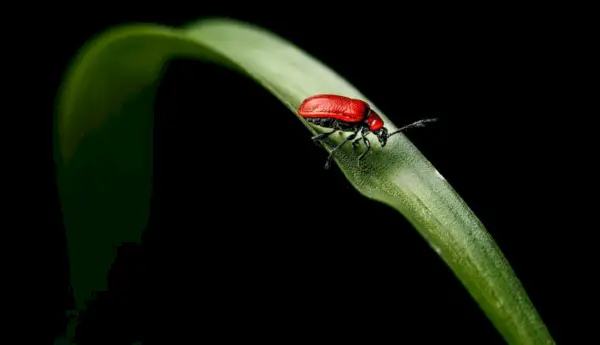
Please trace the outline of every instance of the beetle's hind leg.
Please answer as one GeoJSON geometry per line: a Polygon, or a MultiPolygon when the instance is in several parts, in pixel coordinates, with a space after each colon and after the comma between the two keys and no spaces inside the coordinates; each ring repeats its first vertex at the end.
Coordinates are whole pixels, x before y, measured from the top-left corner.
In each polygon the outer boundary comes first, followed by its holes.
{"type": "Polygon", "coordinates": [[[330,132],[323,133],[316,135],[311,138],[313,142],[318,143],[327,138],[333,134],[341,130],[341,128],[338,122],[334,120],[328,119],[315,119],[310,122],[320,126],[331,127],[333,130],[330,132]]]}
{"type": "Polygon", "coordinates": [[[311,138],[314,142],[319,142],[327,138],[331,135],[340,130],[337,127],[330,132],[323,133],[316,135],[311,138]]]}

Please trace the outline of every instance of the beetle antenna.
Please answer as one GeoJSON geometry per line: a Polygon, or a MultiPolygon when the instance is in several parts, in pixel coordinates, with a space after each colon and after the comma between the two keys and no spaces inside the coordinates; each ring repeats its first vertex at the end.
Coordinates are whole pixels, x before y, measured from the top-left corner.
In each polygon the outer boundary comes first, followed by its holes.
{"type": "Polygon", "coordinates": [[[388,138],[407,129],[419,127],[424,127],[426,123],[433,122],[437,121],[439,119],[435,118],[430,118],[432,119],[423,119],[410,124],[402,127],[399,129],[393,132],[387,136],[388,138]]]}

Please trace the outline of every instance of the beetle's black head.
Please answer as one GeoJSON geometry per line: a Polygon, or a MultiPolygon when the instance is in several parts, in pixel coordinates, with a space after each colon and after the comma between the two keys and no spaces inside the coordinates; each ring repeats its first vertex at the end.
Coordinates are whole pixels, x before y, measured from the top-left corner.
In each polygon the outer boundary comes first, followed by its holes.
{"type": "Polygon", "coordinates": [[[381,128],[373,132],[373,134],[377,136],[382,147],[383,147],[386,145],[388,137],[388,130],[384,127],[381,128]]]}

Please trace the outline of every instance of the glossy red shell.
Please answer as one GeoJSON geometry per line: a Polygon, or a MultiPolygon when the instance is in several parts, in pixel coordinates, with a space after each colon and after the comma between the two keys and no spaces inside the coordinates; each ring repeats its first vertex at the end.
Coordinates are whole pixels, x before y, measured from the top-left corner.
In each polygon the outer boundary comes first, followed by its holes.
{"type": "Polygon", "coordinates": [[[366,121],[369,126],[370,131],[376,131],[380,129],[384,126],[384,122],[380,116],[375,112],[371,111],[368,116],[366,121]]]}
{"type": "Polygon", "coordinates": [[[370,111],[370,106],[366,102],[359,100],[337,95],[322,94],[318,95],[312,96],[303,101],[298,110],[299,115],[306,118],[331,118],[352,123],[364,121],[370,111]]]}

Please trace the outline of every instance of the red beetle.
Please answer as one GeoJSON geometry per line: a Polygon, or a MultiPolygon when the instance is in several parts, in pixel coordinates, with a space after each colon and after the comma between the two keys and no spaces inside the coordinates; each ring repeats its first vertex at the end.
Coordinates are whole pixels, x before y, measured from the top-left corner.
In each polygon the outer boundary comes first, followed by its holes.
{"type": "Polygon", "coordinates": [[[405,126],[392,133],[388,134],[388,130],[384,126],[384,122],[380,116],[370,108],[369,104],[361,100],[349,98],[344,96],[327,94],[318,94],[305,99],[298,109],[298,114],[303,118],[309,122],[324,127],[333,128],[333,131],[317,135],[311,138],[314,142],[320,142],[334,133],[338,131],[349,131],[354,132],[349,136],[339,145],[333,148],[328,157],[325,165],[325,169],[329,168],[334,152],[349,141],[354,140],[352,143],[354,148],[358,147],[362,139],[367,148],[365,152],[358,157],[359,161],[370,151],[370,143],[366,136],[370,132],[376,135],[382,147],[386,145],[388,138],[407,129],[415,127],[423,127],[425,123],[434,121],[437,119],[424,119],[405,126]],[[361,137],[356,138],[360,131],[361,137]]]}

